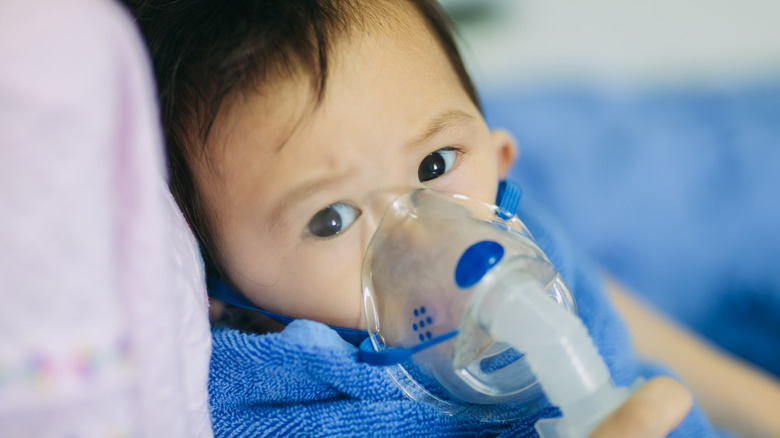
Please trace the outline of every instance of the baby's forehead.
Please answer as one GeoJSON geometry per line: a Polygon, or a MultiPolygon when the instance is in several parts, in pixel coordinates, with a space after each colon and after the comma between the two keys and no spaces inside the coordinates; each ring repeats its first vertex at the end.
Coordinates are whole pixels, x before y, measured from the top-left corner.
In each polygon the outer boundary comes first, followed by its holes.
{"type": "MultiPolygon", "coordinates": [[[[267,75],[253,87],[237,97],[215,126],[219,132],[208,147],[221,168],[223,179],[228,183],[234,169],[251,167],[282,168],[280,161],[304,161],[315,156],[319,159],[333,161],[334,168],[339,166],[339,152],[344,152],[338,142],[316,142],[325,136],[352,142],[338,135],[326,135],[330,131],[355,131],[368,124],[377,129],[396,129],[407,126],[387,119],[381,111],[371,111],[379,107],[400,107],[395,96],[411,86],[416,77],[432,77],[440,83],[445,76],[451,78],[449,90],[468,98],[479,108],[475,95],[463,83],[471,83],[458,70],[440,37],[435,35],[425,17],[407,2],[394,2],[395,11],[353,24],[352,30],[337,35],[331,40],[322,65],[323,71],[300,64],[274,75],[267,75]],[[389,70],[409,71],[401,81],[380,76],[389,70]],[[321,135],[306,135],[306,130],[313,130],[321,135]],[[381,92],[392,87],[399,93],[381,92]],[[336,117],[322,114],[340,112],[336,117]],[[318,121],[317,129],[311,128],[318,121]]],[[[276,185],[281,181],[268,179],[276,185]]]]}
{"type": "MultiPolygon", "coordinates": [[[[444,52],[447,45],[435,28],[437,19],[445,19],[444,15],[436,17],[424,14],[419,8],[420,4],[429,3],[425,0],[399,1],[355,2],[355,9],[326,30],[326,34],[311,49],[316,51],[316,62],[312,64],[298,63],[286,71],[280,71],[281,75],[266,77],[272,90],[279,81],[308,79],[314,94],[313,102],[317,103],[324,98],[329,81],[347,72],[357,74],[363,73],[350,68],[355,63],[353,58],[363,51],[366,44],[373,42],[378,50],[371,50],[368,54],[373,62],[380,62],[398,53],[390,54],[402,46],[407,48],[407,54],[411,54],[410,48],[418,50],[444,52]]],[[[454,54],[447,53],[446,57],[451,64],[461,58],[453,44],[454,54]]],[[[448,22],[440,22],[439,25],[447,26],[448,22]]],[[[458,71],[458,66],[452,64],[452,68],[458,71]]]]}
{"type": "MultiPolygon", "coordinates": [[[[356,81],[379,79],[363,77],[373,73],[362,67],[370,64],[377,65],[402,62],[408,64],[410,69],[416,68],[415,59],[426,59],[437,56],[449,61],[449,57],[418,11],[406,7],[406,12],[391,15],[395,25],[389,26],[377,18],[372,22],[362,22],[349,33],[341,35],[330,43],[323,62],[326,67],[324,72],[299,64],[273,75],[266,75],[252,89],[238,97],[228,108],[234,119],[249,119],[245,123],[251,124],[254,131],[275,135],[265,135],[263,143],[270,144],[269,153],[274,154],[283,149],[292,135],[301,129],[332,100],[339,98],[341,94],[350,93],[356,81]],[[373,46],[366,50],[368,44],[373,46]]],[[[457,69],[448,62],[443,62],[443,67],[457,75],[457,69]]],[[[354,104],[359,106],[363,96],[352,94],[354,104]]],[[[375,80],[372,86],[381,87],[386,85],[380,80],[375,80]]]]}

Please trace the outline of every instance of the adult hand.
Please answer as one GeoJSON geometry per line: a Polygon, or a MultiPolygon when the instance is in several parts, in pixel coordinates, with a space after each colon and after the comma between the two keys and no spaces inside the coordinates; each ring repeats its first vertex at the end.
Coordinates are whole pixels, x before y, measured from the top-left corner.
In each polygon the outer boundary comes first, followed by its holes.
{"type": "Polygon", "coordinates": [[[659,438],[664,437],[669,433],[685,418],[692,406],[692,398],[689,392],[677,381],[668,377],[659,377],[649,381],[638,390],[592,432],[589,438],[659,438]]]}

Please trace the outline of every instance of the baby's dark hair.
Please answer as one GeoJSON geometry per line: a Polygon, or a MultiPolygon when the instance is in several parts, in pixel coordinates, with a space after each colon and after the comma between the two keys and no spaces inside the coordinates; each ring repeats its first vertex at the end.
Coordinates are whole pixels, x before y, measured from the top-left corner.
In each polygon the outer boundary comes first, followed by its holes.
{"type": "MultiPolygon", "coordinates": [[[[135,17],[150,51],[157,83],[165,140],[171,191],[198,240],[210,275],[220,275],[220,260],[215,240],[213,212],[208,212],[193,175],[194,158],[207,153],[206,144],[218,114],[244,93],[253,92],[270,79],[283,78],[303,69],[311,79],[316,105],[321,101],[326,89],[329,67],[329,53],[334,41],[352,29],[383,22],[381,15],[394,12],[394,3],[400,0],[123,0],[135,17]]],[[[452,33],[450,20],[435,0],[405,0],[415,7],[439,41],[466,92],[479,109],[480,105],[475,88],[465,68],[452,33]]]]}

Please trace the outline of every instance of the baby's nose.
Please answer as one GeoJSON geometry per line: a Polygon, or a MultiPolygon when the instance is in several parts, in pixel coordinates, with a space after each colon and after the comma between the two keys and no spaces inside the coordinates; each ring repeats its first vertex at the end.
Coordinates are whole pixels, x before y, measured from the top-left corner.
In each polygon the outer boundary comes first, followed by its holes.
{"type": "Polygon", "coordinates": [[[400,196],[420,187],[395,187],[376,191],[371,194],[368,201],[364,206],[363,216],[364,226],[364,234],[363,239],[366,246],[377,229],[383,217],[389,210],[390,205],[400,196]]]}
{"type": "Polygon", "coordinates": [[[363,213],[368,213],[375,221],[378,225],[379,221],[384,215],[393,201],[403,194],[407,193],[418,188],[416,187],[396,187],[392,188],[386,189],[380,191],[376,191],[372,193],[366,207],[371,211],[363,213]]]}

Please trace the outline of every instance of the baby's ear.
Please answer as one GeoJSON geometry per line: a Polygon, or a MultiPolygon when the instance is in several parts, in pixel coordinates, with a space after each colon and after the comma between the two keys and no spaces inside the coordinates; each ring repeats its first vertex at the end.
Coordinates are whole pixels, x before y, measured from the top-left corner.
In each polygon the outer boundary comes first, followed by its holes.
{"type": "Polygon", "coordinates": [[[498,175],[500,179],[504,179],[518,156],[519,151],[516,142],[511,134],[504,130],[492,130],[491,133],[492,141],[497,155],[498,175]]]}

